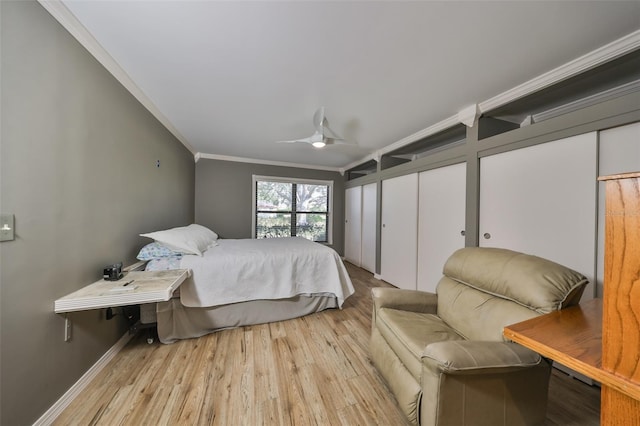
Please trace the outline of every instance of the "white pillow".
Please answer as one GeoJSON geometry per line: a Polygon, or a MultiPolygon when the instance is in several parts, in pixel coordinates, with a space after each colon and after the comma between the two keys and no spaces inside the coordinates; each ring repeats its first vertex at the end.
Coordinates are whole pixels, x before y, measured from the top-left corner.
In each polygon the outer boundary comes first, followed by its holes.
{"type": "Polygon", "coordinates": [[[139,236],[151,238],[173,250],[188,254],[194,254],[202,257],[202,252],[214,245],[219,235],[202,225],[192,224],[186,227],[179,227],[166,230],[143,234],[139,236]]]}

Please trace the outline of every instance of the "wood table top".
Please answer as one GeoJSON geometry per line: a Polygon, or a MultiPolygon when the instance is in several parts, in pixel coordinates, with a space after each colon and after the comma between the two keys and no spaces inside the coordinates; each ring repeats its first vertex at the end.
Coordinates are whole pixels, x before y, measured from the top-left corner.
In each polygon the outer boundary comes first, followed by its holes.
{"type": "Polygon", "coordinates": [[[54,312],[60,313],[148,303],[152,303],[170,300],[175,290],[190,276],[190,271],[185,269],[157,271],[134,271],[126,273],[123,278],[117,281],[110,281],[100,280],[54,301],[54,312]]]}
{"type": "Polygon", "coordinates": [[[572,307],[557,311],[505,327],[503,332],[505,337],[591,378],[609,386],[636,399],[640,399],[640,387],[636,384],[609,371],[602,369],[602,299],[593,299],[572,307]]]}
{"type": "Polygon", "coordinates": [[[601,368],[602,343],[602,299],[594,299],[587,302],[568,308],[505,327],[504,336],[580,372],[591,377],[588,371],[601,368]],[[565,358],[565,362],[560,361],[565,358]]]}

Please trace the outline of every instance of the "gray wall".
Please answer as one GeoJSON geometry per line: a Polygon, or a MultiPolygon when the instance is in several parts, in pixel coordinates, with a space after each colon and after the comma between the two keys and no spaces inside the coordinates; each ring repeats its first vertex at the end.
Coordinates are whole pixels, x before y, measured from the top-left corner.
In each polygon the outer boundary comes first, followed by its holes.
{"type": "Polygon", "coordinates": [[[4,425],[25,425],[34,422],[97,361],[125,332],[125,325],[119,318],[106,322],[103,309],[69,314],[73,324],[73,340],[63,342],[63,317],[53,313],[54,300],[99,279],[104,265],[117,261],[132,263],[138,249],[147,242],[138,233],[191,223],[194,218],[195,166],[193,156],[36,2],[4,2],[0,3],[1,22],[1,80],[0,211],[15,214],[16,240],[0,243],[0,423],[4,425]]]}
{"type": "Polygon", "coordinates": [[[258,175],[327,180],[333,180],[333,242],[332,246],[338,253],[343,254],[344,236],[344,178],[337,172],[226,161],[207,159],[201,159],[196,166],[196,195],[195,214],[196,222],[212,229],[223,238],[252,238],[252,175],[258,175]]]}

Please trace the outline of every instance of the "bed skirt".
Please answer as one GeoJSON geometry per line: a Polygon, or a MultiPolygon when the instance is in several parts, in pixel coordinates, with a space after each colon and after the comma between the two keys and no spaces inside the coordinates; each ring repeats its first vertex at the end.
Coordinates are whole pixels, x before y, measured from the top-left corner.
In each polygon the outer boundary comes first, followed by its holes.
{"type": "Polygon", "coordinates": [[[338,300],[334,295],[325,295],[311,296],[297,296],[285,299],[269,300],[256,300],[206,308],[194,307],[186,307],[182,305],[179,298],[174,298],[166,302],[157,303],[156,309],[158,337],[162,343],[172,343],[180,339],[199,337],[223,329],[279,321],[299,317],[327,309],[338,307],[338,300]]]}

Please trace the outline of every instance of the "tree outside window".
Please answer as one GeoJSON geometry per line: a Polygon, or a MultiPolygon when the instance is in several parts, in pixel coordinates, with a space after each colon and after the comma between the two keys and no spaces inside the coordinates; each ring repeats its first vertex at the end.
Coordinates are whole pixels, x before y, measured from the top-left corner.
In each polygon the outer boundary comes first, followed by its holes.
{"type": "Polygon", "coordinates": [[[294,181],[286,182],[279,179],[269,180],[265,178],[255,179],[256,202],[255,209],[255,238],[264,238],[298,236],[317,242],[328,242],[330,185],[323,183],[316,183],[309,181],[294,181]]]}

